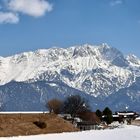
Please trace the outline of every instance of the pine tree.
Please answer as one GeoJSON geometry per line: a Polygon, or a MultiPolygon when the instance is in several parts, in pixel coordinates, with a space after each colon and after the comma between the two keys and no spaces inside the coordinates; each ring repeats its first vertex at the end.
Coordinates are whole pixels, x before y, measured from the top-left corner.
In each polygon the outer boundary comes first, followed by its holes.
{"type": "Polygon", "coordinates": [[[113,119],[112,115],[112,111],[107,107],[106,107],[103,112],[103,114],[105,118],[106,123],[108,124],[112,123],[113,119]]]}
{"type": "Polygon", "coordinates": [[[102,118],[102,112],[98,109],[96,110],[96,114],[100,119],[101,121],[102,118]]]}

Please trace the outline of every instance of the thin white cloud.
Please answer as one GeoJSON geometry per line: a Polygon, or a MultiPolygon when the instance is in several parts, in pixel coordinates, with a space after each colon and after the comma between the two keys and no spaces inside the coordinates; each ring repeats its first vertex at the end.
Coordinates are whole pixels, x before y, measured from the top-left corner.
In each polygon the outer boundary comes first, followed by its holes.
{"type": "Polygon", "coordinates": [[[110,2],[110,6],[114,6],[123,4],[123,1],[121,0],[113,0],[110,2]]]}
{"type": "Polygon", "coordinates": [[[18,15],[10,12],[0,12],[0,24],[7,23],[15,24],[19,22],[19,18],[18,15]]]}
{"type": "Polygon", "coordinates": [[[44,16],[46,12],[50,12],[52,9],[52,3],[51,5],[48,1],[44,0],[9,0],[7,6],[8,4],[8,9],[14,12],[21,13],[31,16],[36,17],[44,16]]]}

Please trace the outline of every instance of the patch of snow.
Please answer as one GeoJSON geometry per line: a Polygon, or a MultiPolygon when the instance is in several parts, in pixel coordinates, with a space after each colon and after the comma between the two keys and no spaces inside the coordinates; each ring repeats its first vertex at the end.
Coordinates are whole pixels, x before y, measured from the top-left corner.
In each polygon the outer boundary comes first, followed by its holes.
{"type": "Polygon", "coordinates": [[[125,126],[124,128],[120,128],[108,130],[95,130],[79,132],[68,133],[54,134],[39,135],[35,136],[22,136],[18,137],[4,138],[0,138],[0,140],[33,140],[31,139],[36,140],[94,140],[92,139],[99,140],[112,140],[110,139],[117,140],[121,140],[119,139],[126,140],[140,140],[140,127],[134,126],[125,126]]]}

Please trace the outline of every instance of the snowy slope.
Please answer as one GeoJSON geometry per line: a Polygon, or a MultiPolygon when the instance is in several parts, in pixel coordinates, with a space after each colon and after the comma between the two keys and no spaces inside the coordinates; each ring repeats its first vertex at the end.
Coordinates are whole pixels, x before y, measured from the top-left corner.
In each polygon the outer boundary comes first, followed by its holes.
{"type": "MultiPolygon", "coordinates": [[[[46,94],[45,98],[47,95],[47,98],[51,97],[50,91],[56,89],[54,95],[58,95],[65,97],[64,95],[69,95],[74,94],[75,91],[78,91],[78,94],[87,95],[87,99],[90,96],[98,100],[105,101],[110,97],[116,98],[117,93],[119,93],[118,100],[120,99],[122,100],[120,92],[123,88],[124,91],[133,85],[138,83],[136,79],[140,77],[140,59],[133,55],[124,56],[120,51],[105,44],[97,46],[86,44],[85,45],[69,47],[70,48],[57,48],[43,49],[32,52],[26,52],[12,56],[6,57],[0,57],[0,88],[1,104],[8,102],[6,101],[12,98],[8,96],[11,94],[15,97],[13,102],[17,102],[17,92],[21,92],[24,98],[25,87],[20,85],[22,82],[26,84],[30,87],[27,93],[30,93],[30,90],[34,92],[34,94],[36,90],[39,93],[35,96],[39,96],[42,94],[43,88],[31,87],[32,83],[38,82],[42,82],[46,83],[50,87],[46,94]],[[13,85],[14,80],[16,84],[16,90],[10,90],[13,85]],[[63,85],[63,91],[61,86],[61,85],[63,85]]],[[[137,96],[137,102],[139,106],[139,102],[140,97],[138,96],[139,92],[139,88],[136,88],[134,93],[131,89],[131,92],[131,97],[129,92],[126,96],[131,99],[125,104],[130,104],[132,98],[137,96]]],[[[42,101],[42,97],[38,98],[42,101]]],[[[126,90],[128,92],[130,91],[130,90],[126,90]]],[[[112,104],[116,101],[114,100],[112,104]]],[[[100,103],[98,101],[97,105],[100,103]]]]}
{"type": "Polygon", "coordinates": [[[33,140],[31,139],[38,140],[69,140],[94,140],[92,139],[99,140],[121,140],[119,139],[128,140],[140,140],[140,127],[132,126],[126,126],[128,127],[118,129],[108,130],[96,130],[81,132],[70,133],[54,134],[41,135],[35,136],[25,136],[9,138],[0,138],[0,140],[33,140]]]}
{"type": "Polygon", "coordinates": [[[66,49],[58,48],[54,48],[43,50],[38,50],[34,52],[28,52],[9,57],[5,58],[0,58],[0,84],[3,85],[13,80],[18,81],[26,81],[31,80],[29,81],[44,80],[49,81],[58,80],[63,82],[67,84],[68,86],[93,94],[93,96],[97,96],[101,94],[101,92],[105,92],[104,94],[108,95],[109,94],[122,88],[122,87],[126,87],[130,85],[134,82],[135,76],[132,70],[128,67],[129,62],[132,69],[132,67],[135,62],[130,59],[125,59],[121,52],[114,48],[110,47],[106,44],[96,47],[86,44],[87,45],[71,47],[66,49]]]}

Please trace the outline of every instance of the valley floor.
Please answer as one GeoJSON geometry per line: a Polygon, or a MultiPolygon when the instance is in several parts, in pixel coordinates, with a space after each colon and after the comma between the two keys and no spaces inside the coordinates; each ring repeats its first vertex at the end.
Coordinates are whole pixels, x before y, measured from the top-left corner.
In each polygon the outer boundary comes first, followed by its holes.
{"type": "Polygon", "coordinates": [[[24,136],[20,137],[6,138],[0,138],[0,140],[33,140],[31,139],[38,140],[94,140],[121,140],[140,140],[140,127],[134,126],[124,126],[123,128],[119,128],[108,130],[96,130],[81,132],[66,133],[56,134],[50,134],[34,136],[24,136]]]}

